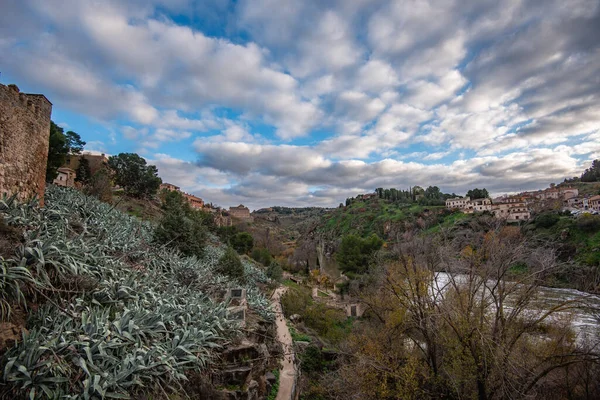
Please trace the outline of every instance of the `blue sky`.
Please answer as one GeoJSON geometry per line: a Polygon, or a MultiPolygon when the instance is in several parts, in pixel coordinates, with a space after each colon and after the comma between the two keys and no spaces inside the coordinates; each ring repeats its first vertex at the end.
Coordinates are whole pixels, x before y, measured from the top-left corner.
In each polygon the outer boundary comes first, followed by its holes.
{"type": "Polygon", "coordinates": [[[580,173],[600,152],[600,4],[597,0],[543,1],[507,0],[424,0],[416,1],[368,0],[237,0],[131,0],[4,0],[0,17],[0,82],[17,84],[23,91],[45,94],[54,104],[53,121],[81,134],[89,149],[109,153],[136,152],[158,166],[162,179],[223,207],[243,203],[253,208],[275,205],[302,206],[335,206],[347,197],[379,187],[438,186],[444,191],[462,194],[472,187],[484,187],[496,194],[542,187],[580,173]]]}

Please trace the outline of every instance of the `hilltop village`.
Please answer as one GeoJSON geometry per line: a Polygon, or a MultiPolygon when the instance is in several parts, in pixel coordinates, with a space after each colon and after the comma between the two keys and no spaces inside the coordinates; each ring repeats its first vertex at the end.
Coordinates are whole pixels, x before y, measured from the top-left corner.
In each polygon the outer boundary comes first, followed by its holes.
{"type": "Polygon", "coordinates": [[[577,212],[588,212],[595,213],[600,212],[600,195],[588,195],[580,196],[578,188],[566,187],[552,187],[537,191],[523,192],[516,195],[506,195],[494,198],[484,198],[472,199],[468,197],[455,197],[447,199],[445,203],[446,207],[451,210],[460,210],[465,213],[484,212],[489,212],[498,218],[504,219],[510,222],[531,220],[532,211],[547,208],[559,207],[566,211],[577,212]]]}
{"type": "MultiPolygon", "coordinates": [[[[250,214],[250,210],[243,205],[231,207],[227,210],[209,203],[205,203],[203,199],[199,197],[186,192],[182,191],[179,186],[166,182],[159,185],[159,191],[165,190],[180,193],[183,197],[193,209],[209,213],[214,216],[214,221],[217,226],[232,226],[234,221],[237,221],[249,223],[253,222],[253,218],[250,214]]],[[[77,175],[76,171],[80,168],[80,165],[83,159],[89,167],[89,173],[93,176],[101,170],[108,168],[108,158],[105,153],[100,153],[87,151],[83,151],[79,154],[71,154],[67,155],[65,162],[62,166],[57,169],[58,174],[52,183],[59,186],[77,188],[82,186],[77,181],[77,175]]],[[[118,190],[118,186],[114,188],[118,190]]]]}

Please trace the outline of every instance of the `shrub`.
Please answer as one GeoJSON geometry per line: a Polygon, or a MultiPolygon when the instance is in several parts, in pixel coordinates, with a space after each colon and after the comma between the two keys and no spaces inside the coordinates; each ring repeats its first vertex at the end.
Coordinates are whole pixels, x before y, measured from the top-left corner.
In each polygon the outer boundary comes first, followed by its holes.
{"type": "Polygon", "coordinates": [[[368,239],[363,239],[354,235],[348,235],[343,238],[339,249],[336,255],[336,261],[340,264],[340,268],[345,272],[349,272],[359,274],[366,273],[373,260],[374,253],[381,248],[383,242],[377,235],[373,234],[368,239]]]}
{"type": "Polygon", "coordinates": [[[277,281],[281,279],[283,275],[283,270],[279,263],[275,261],[272,261],[268,268],[266,273],[269,278],[277,281]]]}
{"type": "Polygon", "coordinates": [[[110,177],[108,171],[105,169],[100,169],[90,178],[89,182],[84,186],[83,191],[86,195],[92,196],[104,202],[110,202],[112,199],[112,185],[110,177]]]}
{"type": "Polygon", "coordinates": [[[322,372],[327,369],[327,364],[323,356],[322,351],[318,347],[313,345],[309,345],[299,356],[301,363],[301,367],[303,372],[310,373],[318,373],[322,372]]]}
{"type": "Polygon", "coordinates": [[[556,224],[559,221],[560,217],[558,214],[552,213],[543,213],[536,217],[535,220],[536,227],[545,229],[550,228],[556,224]]]}
{"type": "Polygon", "coordinates": [[[216,229],[216,233],[223,243],[231,244],[231,241],[234,236],[238,233],[238,228],[235,226],[223,226],[216,229]]]}
{"type": "Polygon", "coordinates": [[[243,279],[244,275],[244,268],[242,263],[237,253],[233,248],[229,247],[226,251],[224,255],[219,259],[218,268],[217,267],[218,272],[224,275],[234,278],[239,279],[243,279]]]}
{"type": "Polygon", "coordinates": [[[287,291],[281,298],[281,302],[284,314],[288,317],[295,314],[303,315],[306,309],[312,302],[311,295],[298,288],[294,288],[290,287],[287,291]]]}
{"type": "Polygon", "coordinates": [[[154,234],[154,240],[156,243],[176,248],[180,250],[184,255],[202,257],[207,234],[207,230],[203,223],[202,217],[198,211],[192,210],[187,202],[179,192],[169,192],[163,199],[163,206],[165,213],[156,228],[154,234]]]}
{"type": "Polygon", "coordinates": [[[247,232],[240,232],[235,234],[231,239],[230,245],[240,254],[245,254],[249,253],[252,249],[254,245],[254,240],[251,234],[247,232]]]}
{"type": "Polygon", "coordinates": [[[271,255],[269,251],[265,248],[256,248],[251,252],[251,257],[256,261],[264,265],[265,266],[269,266],[273,260],[271,255]]]}
{"type": "Polygon", "coordinates": [[[600,231],[600,215],[583,214],[579,217],[576,224],[580,230],[590,233],[594,233],[600,231]]]}

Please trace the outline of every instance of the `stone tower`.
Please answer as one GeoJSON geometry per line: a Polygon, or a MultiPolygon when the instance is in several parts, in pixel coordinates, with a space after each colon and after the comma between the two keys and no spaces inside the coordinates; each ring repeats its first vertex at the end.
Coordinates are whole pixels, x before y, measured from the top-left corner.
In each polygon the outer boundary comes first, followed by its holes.
{"type": "Polygon", "coordinates": [[[52,105],[44,95],[20,93],[16,85],[0,85],[0,196],[17,194],[19,199],[25,200],[37,195],[42,206],[45,187],[45,180],[49,143],[50,122],[52,105]]]}

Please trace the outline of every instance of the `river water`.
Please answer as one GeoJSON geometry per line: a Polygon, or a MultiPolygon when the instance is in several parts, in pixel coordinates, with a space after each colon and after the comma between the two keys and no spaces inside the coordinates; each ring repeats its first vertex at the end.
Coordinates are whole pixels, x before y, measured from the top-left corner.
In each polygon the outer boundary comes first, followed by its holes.
{"type": "MultiPolygon", "coordinates": [[[[573,289],[557,288],[540,286],[527,311],[534,316],[539,315],[553,307],[562,305],[566,302],[575,302],[576,306],[567,310],[554,313],[550,319],[570,318],[570,322],[578,336],[582,338],[589,335],[596,336],[600,336],[600,296],[591,294],[573,289]]],[[[444,272],[437,272],[432,283],[432,292],[443,295],[443,293],[449,286],[451,275],[444,272]]],[[[459,284],[466,281],[467,277],[463,275],[455,275],[455,281],[459,284]]],[[[508,299],[509,304],[505,309],[510,310],[510,295],[508,299]]]]}
{"type": "MultiPolygon", "coordinates": [[[[600,296],[591,294],[573,289],[557,288],[541,286],[537,288],[537,294],[531,302],[531,306],[528,310],[529,314],[541,314],[551,308],[572,301],[580,301],[579,306],[568,310],[554,313],[551,319],[570,318],[570,322],[573,327],[580,338],[590,335],[595,336],[600,336],[600,296]]],[[[322,254],[322,250],[317,246],[317,252],[320,262],[321,270],[336,280],[341,276],[339,268],[334,258],[328,258],[322,254]]],[[[447,288],[450,281],[450,274],[443,272],[436,272],[432,286],[432,292],[442,292],[447,288]]],[[[466,276],[455,275],[457,282],[462,280],[466,281],[466,276]]],[[[510,304],[506,309],[510,311],[510,304]]]]}

